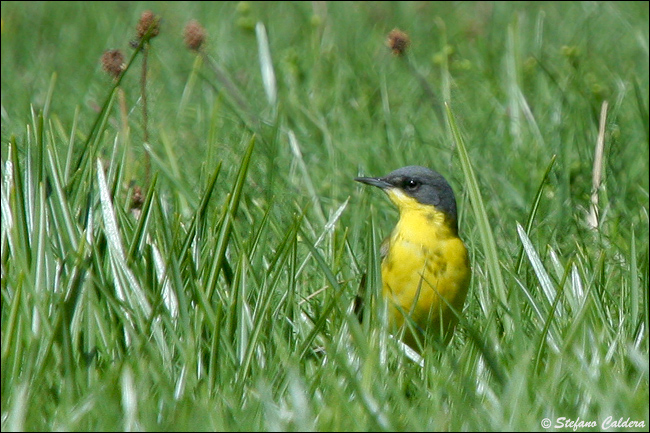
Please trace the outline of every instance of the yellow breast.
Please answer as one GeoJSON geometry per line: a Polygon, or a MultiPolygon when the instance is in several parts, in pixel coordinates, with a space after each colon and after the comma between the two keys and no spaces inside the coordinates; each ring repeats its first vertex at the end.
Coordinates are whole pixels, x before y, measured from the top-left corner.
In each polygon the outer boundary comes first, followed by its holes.
{"type": "MultiPolygon", "coordinates": [[[[388,248],[382,263],[383,294],[388,303],[388,315],[390,324],[395,331],[402,327],[407,316],[421,338],[424,331],[432,332],[441,337],[449,337],[457,319],[450,306],[460,314],[467,294],[470,277],[470,268],[467,250],[455,230],[451,228],[443,213],[435,210],[434,206],[425,206],[398,191],[388,193],[391,200],[397,204],[400,211],[400,218],[388,241],[388,248]]],[[[414,338],[407,325],[403,341],[414,347],[414,338]]]]}

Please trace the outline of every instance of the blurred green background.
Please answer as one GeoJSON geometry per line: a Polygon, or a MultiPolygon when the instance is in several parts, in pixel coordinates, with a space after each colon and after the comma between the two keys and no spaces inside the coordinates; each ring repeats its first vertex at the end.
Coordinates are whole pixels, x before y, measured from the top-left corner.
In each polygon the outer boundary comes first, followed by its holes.
{"type": "Polygon", "coordinates": [[[564,417],[602,422],[609,416],[648,421],[648,2],[2,2],[1,58],[2,118],[2,430],[123,430],[127,429],[288,430],[481,430],[540,429],[541,419],[564,417]],[[459,204],[461,233],[472,255],[473,278],[465,313],[467,320],[444,352],[427,351],[423,368],[405,358],[376,322],[355,324],[349,307],[364,273],[377,280],[375,251],[396,220],[396,212],[379,192],[364,190],[351,179],[358,175],[381,175],[410,164],[425,165],[442,173],[452,183],[459,204]],[[104,118],[102,108],[110,100],[115,82],[100,68],[103,51],[118,48],[131,58],[136,23],[145,9],[161,17],[160,34],[150,41],[147,75],[148,147],[144,147],[140,54],[120,82],[125,111],[115,95],[104,118]],[[498,301],[465,175],[443,103],[447,101],[463,137],[496,242],[507,297],[498,301]],[[601,108],[607,100],[598,228],[587,224],[601,108]],[[199,20],[207,35],[203,58],[183,45],[183,29],[190,19],[199,20]],[[385,41],[394,27],[408,33],[411,43],[405,56],[394,56],[385,41]],[[151,194],[142,218],[133,213],[134,185],[151,194]],[[115,287],[141,287],[145,301],[124,300],[115,287]],[[145,170],[149,157],[156,184],[150,190],[145,170]],[[172,308],[167,290],[173,292],[181,310],[172,308]],[[524,237],[516,227],[533,221],[524,237]],[[107,179],[103,185],[97,163],[103,164],[107,179]]]}

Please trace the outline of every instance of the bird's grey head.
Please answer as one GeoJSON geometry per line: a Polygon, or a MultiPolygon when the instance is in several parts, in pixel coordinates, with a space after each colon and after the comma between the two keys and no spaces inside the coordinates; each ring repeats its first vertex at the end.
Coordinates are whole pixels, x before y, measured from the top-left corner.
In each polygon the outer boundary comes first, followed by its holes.
{"type": "Polygon", "coordinates": [[[356,178],[357,181],[378,187],[382,189],[397,188],[420,203],[427,205],[433,205],[438,210],[444,213],[455,223],[457,220],[457,212],[455,196],[451,187],[444,177],[436,171],[420,166],[408,166],[397,169],[385,176],[379,178],[365,177],[356,178]]]}

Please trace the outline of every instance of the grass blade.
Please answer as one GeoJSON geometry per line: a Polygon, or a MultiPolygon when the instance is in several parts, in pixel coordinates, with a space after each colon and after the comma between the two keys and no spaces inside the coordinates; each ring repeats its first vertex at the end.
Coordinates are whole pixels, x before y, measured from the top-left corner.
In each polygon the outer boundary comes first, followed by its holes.
{"type": "MultiPolygon", "coordinates": [[[[473,211],[482,243],[487,264],[486,265],[492,288],[497,299],[503,306],[507,305],[507,298],[505,282],[504,282],[498,258],[497,247],[475,174],[463,139],[457,126],[455,118],[448,103],[445,103],[447,118],[454,142],[457,147],[464,176],[466,185],[468,189],[473,211]]],[[[513,327],[511,320],[505,316],[504,321],[506,325],[506,330],[511,331],[513,327]]],[[[492,309],[485,310],[488,312],[492,309]]]]}
{"type": "MultiPolygon", "coordinates": [[[[549,164],[541,180],[526,222],[525,229],[526,236],[530,236],[530,234],[541,200],[544,187],[557,158],[557,155],[553,155],[549,164]]],[[[517,274],[520,272],[524,256],[524,248],[522,244],[515,269],[517,274]]]]}
{"type": "Polygon", "coordinates": [[[290,130],[288,134],[290,147],[302,175],[303,181],[308,193],[311,197],[312,203],[317,215],[322,223],[325,224],[326,220],[320,200],[320,197],[317,193],[311,178],[310,173],[304,161],[302,153],[298,142],[294,133],[290,130]]]}
{"type": "Polygon", "coordinates": [[[277,108],[277,92],[275,75],[272,60],[266,29],[263,23],[257,22],[255,29],[258,43],[258,47],[260,62],[262,79],[268,102],[275,112],[277,108]]]}
{"type": "Polygon", "coordinates": [[[151,306],[135,276],[127,265],[126,256],[124,249],[109,190],[103,170],[102,162],[99,158],[97,161],[97,176],[100,195],[100,201],[104,225],[105,233],[111,255],[110,256],[114,264],[115,269],[121,272],[128,284],[122,288],[121,285],[116,285],[119,297],[128,301],[131,307],[143,312],[148,317],[152,311],[151,306]],[[135,295],[135,299],[131,299],[131,294],[135,295]]]}
{"type": "Polygon", "coordinates": [[[10,200],[10,207],[14,210],[13,215],[13,222],[15,225],[17,233],[15,240],[15,245],[16,251],[21,251],[24,255],[25,260],[23,265],[28,269],[31,265],[31,254],[32,250],[29,233],[27,204],[26,199],[26,186],[23,181],[23,172],[18,155],[18,151],[16,146],[15,137],[12,136],[9,152],[11,156],[11,168],[13,189],[12,187],[9,192],[10,200]]]}
{"type": "Polygon", "coordinates": [[[240,201],[243,188],[250,163],[255,141],[255,136],[253,136],[250,141],[242,159],[236,179],[231,192],[229,201],[225,210],[224,219],[220,229],[215,255],[214,264],[211,268],[207,286],[206,298],[210,300],[216,288],[216,286],[219,274],[222,269],[225,259],[226,251],[229,244],[232,227],[232,219],[236,216],[240,201]]]}

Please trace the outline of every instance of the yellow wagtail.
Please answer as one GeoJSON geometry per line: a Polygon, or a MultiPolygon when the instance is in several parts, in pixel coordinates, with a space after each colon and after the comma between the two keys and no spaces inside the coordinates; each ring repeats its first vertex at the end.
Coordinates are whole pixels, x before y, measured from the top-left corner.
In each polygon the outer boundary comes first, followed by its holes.
{"type": "Polygon", "coordinates": [[[442,175],[425,167],[417,166],[408,166],[396,170],[383,177],[357,177],[356,181],[381,188],[399,209],[399,220],[392,232],[383,242],[381,248],[382,263],[381,268],[383,285],[382,294],[387,303],[389,327],[394,335],[404,328],[403,342],[417,350],[417,340],[422,341],[426,333],[430,333],[441,342],[449,341],[466,297],[470,279],[470,264],[466,247],[458,235],[457,212],[455,197],[451,187],[442,175]]]}

